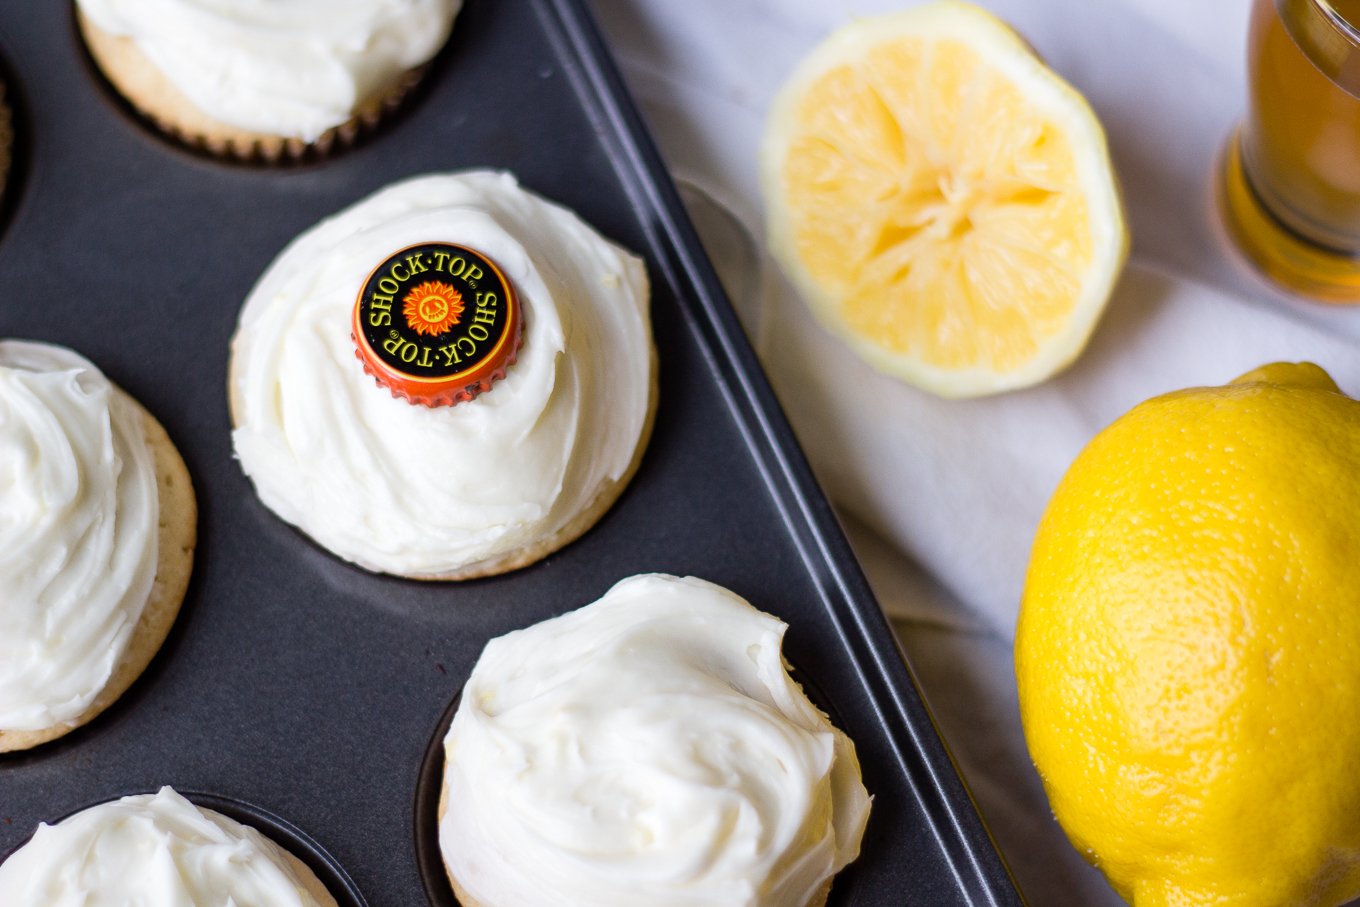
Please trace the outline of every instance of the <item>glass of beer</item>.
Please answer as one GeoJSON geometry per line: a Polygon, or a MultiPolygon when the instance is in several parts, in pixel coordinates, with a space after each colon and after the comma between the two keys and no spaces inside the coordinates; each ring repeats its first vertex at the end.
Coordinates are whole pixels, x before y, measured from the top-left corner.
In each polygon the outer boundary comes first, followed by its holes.
{"type": "Polygon", "coordinates": [[[1360,303],[1360,0],[1253,0],[1248,46],[1249,103],[1246,118],[1229,143],[1223,158],[1219,198],[1230,237],[1254,266],[1286,289],[1325,301],[1360,303]]]}

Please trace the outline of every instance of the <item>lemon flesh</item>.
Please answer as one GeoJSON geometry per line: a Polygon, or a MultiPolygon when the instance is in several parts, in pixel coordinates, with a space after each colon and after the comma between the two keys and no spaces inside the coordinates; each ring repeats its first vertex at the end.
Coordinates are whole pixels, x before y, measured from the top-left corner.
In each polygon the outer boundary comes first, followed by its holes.
{"type": "Polygon", "coordinates": [[[826,324],[878,369],[945,396],[972,396],[1032,385],[1070,364],[1085,344],[1127,255],[1127,232],[1102,128],[1084,99],[1040,62],[1018,36],[993,15],[968,4],[947,0],[886,16],[860,20],[836,32],[806,58],[774,102],[762,149],[762,170],[771,252],[826,324]]]}
{"type": "Polygon", "coordinates": [[[1048,506],[1034,542],[1016,635],[1016,668],[1024,733],[1056,816],[1075,846],[1137,907],[1334,907],[1360,895],[1360,403],[1343,395],[1322,369],[1308,364],[1273,364],[1223,387],[1187,389],[1142,403],[1100,434],[1075,461],[1048,506]]]}

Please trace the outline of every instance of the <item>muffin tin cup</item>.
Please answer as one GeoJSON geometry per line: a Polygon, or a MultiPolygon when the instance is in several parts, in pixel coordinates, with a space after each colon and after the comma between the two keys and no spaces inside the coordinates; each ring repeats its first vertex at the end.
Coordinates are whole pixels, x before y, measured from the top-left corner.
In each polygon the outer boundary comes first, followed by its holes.
{"type": "Polygon", "coordinates": [[[451,887],[440,849],[438,811],[445,765],[444,742],[461,699],[461,689],[441,716],[430,739],[421,763],[415,789],[413,841],[421,878],[431,907],[460,907],[451,887]]]}
{"type": "MultiPolygon", "coordinates": [[[[368,903],[343,868],[321,845],[299,828],[261,807],[226,796],[185,790],[176,792],[198,807],[214,811],[259,832],[307,866],[334,897],[338,907],[368,907],[368,903]]],[[[42,820],[51,825],[55,825],[87,809],[127,796],[157,793],[152,789],[127,791],[97,802],[87,803],[61,816],[42,820]]],[[[30,835],[0,855],[1,862],[31,839],[30,835]]]]}
{"type": "Polygon", "coordinates": [[[0,853],[13,849],[44,819],[165,783],[265,805],[317,838],[355,880],[335,895],[361,892],[372,907],[448,906],[429,812],[432,735],[489,639],[590,603],[625,576],[647,572],[693,575],[719,583],[790,624],[784,652],[815,690],[813,698],[854,741],[874,804],[860,858],[835,879],[831,907],[897,907],[905,898],[934,907],[1022,903],[936,731],[891,634],[800,451],[581,0],[468,0],[450,40],[401,114],[360,145],[302,168],[244,168],[184,153],[119,106],[87,65],[66,4],[0,5],[0,44],[22,99],[23,185],[10,223],[0,239],[0,334],[68,345],[90,359],[161,421],[191,469],[201,511],[194,577],[171,637],[143,677],[101,717],[61,742],[0,761],[0,853]],[[574,209],[601,233],[643,255],[651,278],[661,384],[655,430],[639,471],[614,507],[585,536],[531,567],[484,580],[430,584],[368,574],[324,552],[263,508],[232,455],[226,390],[228,347],[242,302],[260,274],[294,235],[389,183],[423,173],[474,167],[508,168],[529,189],[574,209]]]}
{"type": "Polygon", "coordinates": [[[215,811],[258,831],[302,862],[314,873],[337,902],[338,907],[370,907],[358,888],[340,864],[317,842],[303,831],[285,820],[260,807],[228,797],[191,791],[186,791],[182,795],[197,806],[215,811]]]}
{"type": "MultiPolygon", "coordinates": [[[[462,698],[461,688],[441,715],[427,746],[416,781],[414,812],[414,847],[421,877],[431,907],[462,907],[453,890],[445,866],[439,841],[439,805],[443,788],[443,779],[446,761],[444,743],[462,698]]],[[[820,689],[794,667],[789,673],[811,702],[826,715],[835,727],[843,726],[836,708],[820,689]]],[[[839,903],[833,882],[831,904],[839,903]]]]}

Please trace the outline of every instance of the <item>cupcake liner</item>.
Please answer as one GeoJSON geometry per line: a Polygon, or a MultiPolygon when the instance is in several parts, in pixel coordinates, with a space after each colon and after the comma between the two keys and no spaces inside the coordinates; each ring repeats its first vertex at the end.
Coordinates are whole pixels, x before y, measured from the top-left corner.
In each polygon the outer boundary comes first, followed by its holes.
{"type": "Polygon", "coordinates": [[[115,93],[133,109],[141,120],[186,149],[222,160],[248,164],[283,165],[323,159],[352,146],[371,135],[393,113],[401,107],[429,70],[429,63],[402,72],[384,92],[364,102],[349,120],[326,131],[314,141],[247,130],[216,120],[192,103],[129,39],[102,30],[81,13],[77,14],[79,30],[93,64],[115,93]]]}

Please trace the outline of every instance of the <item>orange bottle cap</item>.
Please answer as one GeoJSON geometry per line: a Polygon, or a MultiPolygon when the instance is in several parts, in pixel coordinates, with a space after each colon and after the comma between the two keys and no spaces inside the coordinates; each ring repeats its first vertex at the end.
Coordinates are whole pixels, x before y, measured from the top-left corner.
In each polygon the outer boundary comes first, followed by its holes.
{"type": "Polygon", "coordinates": [[[392,254],[371,272],[358,296],[353,311],[352,335],[363,370],[398,398],[420,405],[444,406],[470,400],[489,389],[515,361],[522,339],[522,313],[511,283],[493,262],[474,250],[454,244],[433,242],[414,245],[392,254]]]}

